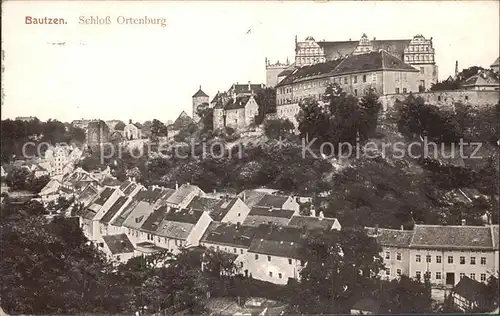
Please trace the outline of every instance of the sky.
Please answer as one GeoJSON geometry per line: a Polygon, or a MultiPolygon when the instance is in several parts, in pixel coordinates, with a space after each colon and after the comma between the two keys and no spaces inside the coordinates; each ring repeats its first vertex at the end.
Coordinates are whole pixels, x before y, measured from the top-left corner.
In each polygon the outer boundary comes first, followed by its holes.
{"type": "Polygon", "coordinates": [[[499,56],[499,1],[438,1],[380,2],[244,1],[102,1],[2,1],[2,36],[4,56],[2,119],[20,116],[35,116],[42,120],[53,119],[69,122],[75,119],[90,118],[130,120],[141,122],[155,118],[163,121],[174,120],[183,110],[192,115],[192,95],[200,88],[212,98],[219,91],[225,91],[234,83],[265,83],[265,58],[283,61],[294,58],[294,39],[296,34],[300,40],[310,35],[316,39],[328,41],[358,39],[365,33],[371,38],[384,39],[410,39],[418,33],[433,39],[440,81],[454,73],[456,59],[460,69],[475,65],[487,67],[499,56]],[[132,17],[166,18],[166,26],[154,25],[118,25],[117,20],[119,16],[132,17]],[[25,24],[26,16],[64,18],[66,25],[41,25],[25,24]],[[111,25],[79,25],[80,17],[110,17],[111,25]],[[54,46],[50,43],[66,43],[54,46]]]}

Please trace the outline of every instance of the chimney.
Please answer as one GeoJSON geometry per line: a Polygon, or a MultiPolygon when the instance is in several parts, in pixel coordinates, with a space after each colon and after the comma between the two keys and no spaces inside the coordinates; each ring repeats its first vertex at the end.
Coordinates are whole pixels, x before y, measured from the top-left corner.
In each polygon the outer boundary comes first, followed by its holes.
{"type": "Polygon", "coordinates": [[[176,181],[175,185],[175,189],[178,190],[179,186],[178,188],[178,182],[176,181]]]}
{"type": "Polygon", "coordinates": [[[129,119],[129,124],[132,124],[132,119],[129,119]]]}
{"type": "Polygon", "coordinates": [[[466,225],[466,219],[462,219],[461,221],[461,225],[464,226],[466,225]]]}
{"type": "Polygon", "coordinates": [[[455,78],[457,78],[459,72],[458,69],[458,61],[457,59],[455,66],[455,78]]]}
{"type": "Polygon", "coordinates": [[[199,90],[201,90],[201,84],[199,87],[199,90]]]}
{"type": "Polygon", "coordinates": [[[240,222],[237,222],[236,225],[236,229],[239,229],[240,227],[240,222]]]}
{"type": "Polygon", "coordinates": [[[246,193],[244,190],[243,195],[242,199],[243,197],[243,201],[246,201],[246,193]]]}
{"type": "Polygon", "coordinates": [[[248,81],[248,89],[250,92],[251,88],[251,81],[248,81]]]}
{"type": "Polygon", "coordinates": [[[401,231],[405,230],[404,229],[403,225],[401,225],[400,228],[401,231]]]}
{"type": "Polygon", "coordinates": [[[375,231],[375,235],[378,236],[379,230],[379,226],[380,225],[376,224],[375,231]]]}

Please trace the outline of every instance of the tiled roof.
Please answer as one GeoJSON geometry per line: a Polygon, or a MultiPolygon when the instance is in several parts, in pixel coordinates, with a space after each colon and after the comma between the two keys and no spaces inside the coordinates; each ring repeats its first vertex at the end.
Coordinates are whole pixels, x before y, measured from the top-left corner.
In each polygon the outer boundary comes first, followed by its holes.
{"type": "Polygon", "coordinates": [[[209,198],[196,196],[193,199],[190,203],[186,208],[193,210],[200,211],[204,211],[211,212],[214,208],[214,206],[221,202],[221,200],[212,198],[209,198]]]}
{"type": "Polygon", "coordinates": [[[484,284],[465,276],[460,279],[458,284],[454,287],[453,292],[458,294],[468,300],[468,301],[475,302],[484,298],[486,291],[487,293],[487,288],[484,284]]]}
{"type": "Polygon", "coordinates": [[[308,229],[315,229],[317,228],[326,230],[330,230],[335,223],[336,218],[323,218],[308,216],[293,216],[287,226],[300,228],[305,227],[308,229]]]}
{"type": "Polygon", "coordinates": [[[382,246],[399,247],[409,247],[411,239],[413,235],[414,231],[408,230],[403,230],[389,229],[381,228],[365,227],[365,231],[367,232],[367,235],[376,238],[378,244],[382,246]]]}
{"type": "Polygon", "coordinates": [[[225,110],[244,109],[247,103],[250,98],[250,96],[239,96],[241,97],[237,97],[234,101],[233,99],[229,99],[225,105],[224,108],[225,110]]]}
{"type": "Polygon", "coordinates": [[[163,192],[162,189],[158,188],[152,189],[154,188],[148,188],[147,190],[143,190],[137,193],[135,199],[139,201],[143,201],[151,204],[156,202],[161,196],[163,192]]]}
{"type": "Polygon", "coordinates": [[[93,202],[96,204],[103,206],[105,203],[113,193],[116,190],[108,187],[106,187],[100,194],[98,198],[93,202]]]}
{"type": "Polygon", "coordinates": [[[288,197],[284,196],[266,194],[260,201],[255,204],[255,206],[264,207],[282,208],[284,203],[288,200],[288,197]]]}
{"type": "Polygon", "coordinates": [[[208,97],[208,95],[201,90],[201,86],[200,89],[192,96],[193,98],[198,97],[208,97]]]}
{"type": "Polygon", "coordinates": [[[77,197],[77,199],[79,202],[84,204],[84,206],[86,206],[97,196],[98,192],[98,191],[92,184],[88,184],[79,194],[77,197]]]}
{"type": "Polygon", "coordinates": [[[176,190],[167,200],[168,203],[177,204],[181,203],[186,197],[194,191],[201,192],[203,192],[197,186],[186,184],[184,184],[176,190]]]}
{"type": "Polygon", "coordinates": [[[385,70],[393,70],[419,72],[417,69],[405,63],[397,57],[382,50],[365,54],[349,56],[347,57],[303,67],[299,68],[280,82],[277,87],[286,85],[297,82],[320,78],[331,77],[346,74],[385,70]]]}
{"type": "Polygon", "coordinates": [[[184,111],[182,111],[178,118],[175,120],[173,124],[168,126],[169,129],[179,130],[185,128],[194,123],[193,119],[184,111]]]}
{"type": "Polygon", "coordinates": [[[124,192],[123,191],[131,184],[131,181],[127,180],[123,182],[119,187],[120,191],[124,192]]]}
{"type": "Polygon", "coordinates": [[[185,223],[196,224],[203,213],[202,211],[196,211],[185,209],[181,210],[173,208],[171,208],[165,215],[164,220],[168,221],[185,223]]]}
{"type": "Polygon", "coordinates": [[[125,195],[129,195],[136,189],[138,185],[135,183],[131,183],[123,192],[125,195]]]}
{"type": "Polygon", "coordinates": [[[101,220],[102,223],[108,224],[111,220],[129,199],[125,196],[120,196],[115,202],[104,215],[101,220]]]}
{"type": "Polygon", "coordinates": [[[294,215],[294,211],[291,210],[275,209],[269,207],[265,207],[253,206],[250,211],[249,216],[258,216],[275,217],[291,219],[294,215]]]}
{"type": "Polygon", "coordinates": [[[266,194],[266,193],[255,190],[252,190],[248,189],[243,191],[239,194],[238,195],[248,207],[252,207],[258,203],[266,194]]]}
{"type": "Polygon", "coordinates": [[[101,181],[101,183],[102,185],[107,186],[118,186],[122,183],[120,181],[115,178],[107,176],[101,181]]]}
{"type": "Polygon", "coordinates": [[[414,229],[414,233],[410,243],[410,248],[455,249],[488,250],[498,249],[498,245],[495,245],[492,237],[493,228],[489,226],[449,226],[427,225],[415,225],[414,229]]]}
{"type": "Polygon", "coordinates": [[[293,63],[281,72],[278,75],[278,77],[288,76],[290,74],[297,68],[295,65],[295,63],[293,63]]]}
{"type": "Polygon", "coordinates": [[[136,229],[140,229],[143,224],[146,220],[153,212],[153,207],[150,203],[142,201],[140,201],[127,218],[123,223],[123,226],[130,228],[136,229]]]}
{"type": "Polygon", "coordinates": [[[495,87],[500,85],[500,82],[496,77],[491,71],[484,71],[482,72],[477,74],[473,76],[466,80],[463,84],[464,87],[471,86],[491,86],[495,87]]]}
{"type": "Polygon", "coordinates": [[[300,252],[301,240],[301,229],[290,227],[275,227],[267,225],[260,225],[248,250],[250,252],[261,254],[270,255],[288,258],[292,258],[304,260],[304,259],[300,252]]]}
{"type": "Polygon", "coordinates": [[[256,232],[257,228],[255,227],[240,226],[217,222],[211,222],[201,240],[203,242],[225,245],[248,248],[249,247],[256,232]]]}
{"type": "Polygon", "coordinates": [[[250,84],[250,90],[248,84],[235,84],[229,88],[228,92],[234,93],[237,95],[241,93],[256,93],[263,88],[261,84],[250,84]]]}
{"type": "Polygon", "coordinates": [[[153,212],[146,220],[141,227],[141,231],[142,230],[150,232],[154,232],[159,228],[160,224],[168,211],[168,207],[163,206],[159,208],[153,211],[153,212]]]}
{"type": "Polygon", "coordinates": [[[214,221],[222,221],[222,220],[227,214],[238,200],[239,198],[235,197],[234,198],[226,199],[224,198],[220,200],[218,200],[218,202],[212,209],[210,213],[210,215],[214,221]]]}
{"type": "Polygon", "coordinates": [[[121,234],[117,235],[107,235],[101,236],[113,255],[115,254],[130,253],[134,252],[134,247],[133,245],[128,238],[126,234],[121,234]]]}
{"type": "MultiPolygon", "coordinates": [[[[341,56],[350,55],[354,52],[360,41],[331,41],[329,42],[321,41],[316,43],[324,49],[325,57],[328,59],[332,59],[337,58],[341,56]]],[[[404,39],[402,40],[371,40],[371,44],[373,45],[373,49],[376,50],[383,49],[401,58],[403,57],[404,49],[408,46],[411,41],[410,39],[404,39]]]]}
{"type": "Polygon", "coordinates": [[[122,226],[123,223],[128,217],[139,203],[139,201],[134,199],[124,208],[124,209],[121,213],[115,220],[111,222],[111,225],[118,226],[122,226]]]}

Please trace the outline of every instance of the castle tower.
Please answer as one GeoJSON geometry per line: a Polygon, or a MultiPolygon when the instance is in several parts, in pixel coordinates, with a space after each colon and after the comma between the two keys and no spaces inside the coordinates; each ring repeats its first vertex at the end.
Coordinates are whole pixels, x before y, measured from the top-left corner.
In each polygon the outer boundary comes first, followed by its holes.
{"type": "Polygon", "coordinates": [[[266,57],[265,64],[266,62],[266,86],[269,87],[274,87],[278,82],[278,78],[280,73],[284,71],[286,69],[290,67],[290,64],[288,58],[287,59],[286,63],[280,63],[278,60],[275,64],[271,63],[266,57]]]}
{"type": "Polygon", "coordinates": [[[205,103],[209,104],[209,96],[201,90],[201,84],[199,88],[199,89],[192,97],[192,112],[193,110],[192,116],[194,121],[197,122],[201,119],[200,118],[197,113],[198,108],[201,104],[205,103]]]}

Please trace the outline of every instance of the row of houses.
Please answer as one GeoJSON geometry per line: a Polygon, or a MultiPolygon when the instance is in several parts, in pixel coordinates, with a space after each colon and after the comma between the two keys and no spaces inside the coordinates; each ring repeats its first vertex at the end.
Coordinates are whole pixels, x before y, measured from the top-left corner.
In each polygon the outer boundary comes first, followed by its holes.
{"type": "Polygon", "coordinates": [[[425,275],[429,277],[432,284],[439,287],[448,288],[455,286],[462,278],[467,277],[485,283],[492,276],[498,277],[499,265],[499,225],[469,226],[464,224],[460,226],[417,225],[411,230],[398,230],[373,227],[366,227],[367,234],[375,238],[383,249],[381,254],[387,269],[381,272],[383,277],[392,279],[404,274],[413,278],[418,278],[423,280],[425,275]]]}
{"type": "Polygon", "coordinates": [[[130,179],[117,186],[105,186],[89,200],[87,191],[76,196],[76,201],[83,204],[79,215],[81,227],[85,236],[105,252],[112,261],[125,262],[135,256],[142,256],[161,251],[168,251],[174,254],[179,253],[181,249],[201,246],[227,252],[233,254],[241,273],[249,277],[280,284],[286,284],[290,278],[297,278],[301,267],[305,264],[305,258],[301,258],[298,250],[305,228],[342,229],[338,220],[324,217],[322,213],[317,216],[303,216],[299,214],[300,205],[297,197],[275,195],[263,189],[246,190],[235,196],[207,194],[195,185],[185,184],[174,189],[154,186],[146,188],[130,179]]]}

